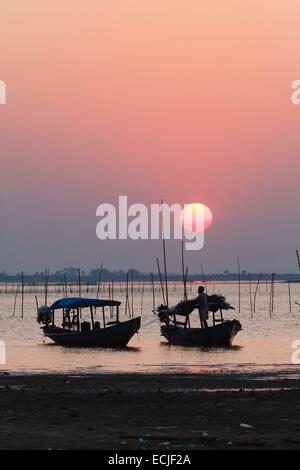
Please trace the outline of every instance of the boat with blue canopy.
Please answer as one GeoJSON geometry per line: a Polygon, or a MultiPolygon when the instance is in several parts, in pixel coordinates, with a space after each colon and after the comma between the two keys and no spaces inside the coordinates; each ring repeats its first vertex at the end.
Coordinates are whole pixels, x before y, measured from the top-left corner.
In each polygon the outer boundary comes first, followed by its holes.
{"type": "Polygon", "coordinates": [[[90,347],[119,348],[126,347],[131,338],[139,331],[141,323],[141,317],[131,318],[124,321],[120,321],[120,308],[121,302],[113,300],[82,298],[73,297],[58,300],[49,307],[45,306],[38,308],[37,322],[43,324],[42,329],[45,337],[48,337],[56,343],[60,345],[71,347],[90,347]],[[57,310],[62,312],[62,323],[58,327],[55,322],[57,310]],[[90,316],[89,321],[84,319],[85,310],[89,310],[90,316]]]}

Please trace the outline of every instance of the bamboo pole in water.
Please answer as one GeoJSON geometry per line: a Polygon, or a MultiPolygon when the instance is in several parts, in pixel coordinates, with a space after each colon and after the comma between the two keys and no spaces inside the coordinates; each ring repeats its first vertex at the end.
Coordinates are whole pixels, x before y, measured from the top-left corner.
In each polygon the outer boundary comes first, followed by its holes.
{"type": "Polygon", "coordinates": [[[20,285],[21,284],[17,284],[17,288],[16,289],[14,298],[13,311],[12,315],[15,316],[16,305],[18,293],[20,285]]]}
{"type": "Polygon", "coordinates": [[[269,310],[270,318],[272,315],[273,310],[274,312],[274,287],[275,273],[272,273],[271,283],[270,290],[270,295],[269,310]]]}
{"type": "Polygon", "coordinates": [[[251,318],[253,318],[253,312],[252,295],[252,286],[251,279],[251,275],[249,272],[249,292],[250,304],[250,308],[251,318]]]}
{"type": "MultiPolygon", "coordinates": [[[[188,276],[188,265],[185,269],[185,286],[186,286],[187,284],[188,276]]],[[[187,289],[186,287],[185,287],[185,292],[186,300],[188,300],[187,289]]]]}
{"type": "MultiPolygon", "coordinates": [[[[112,293],[112,286],[109,282],[109,300],[113,300],[112,293]]],[[[112,317],[113,311],[113,310],[112,306],[109,307],[110,313],[110,317],[112,317]]]]}
{"type": "Polygon", "coordinates": [[[80,299],[81,297],[81,271],[78,267],[77,273],[78,277],[78,295],[80,299]]]}
{"type": "Polygon", "coordinates": [[[68,296],[67,281],[67,277],[65,272],[64,274],[64,283],[65,295],[66,299],[68,296]]]}
{"type": "Polygon", "coordinates": [[[127,271],[126,280],[126,292],[125,309],[125,317],[127,314],[127,310],[130,318],[130,311],[129,294],[129,284],[128,273],[127,271]]]}
{"type": "Polygon", "coordinates": [[[253,310],[255,313],[256,309],[256,300],[259,286],[261,278],[262,278],[262,272],[261,272],[257,281],[257,282],[254,295],[253,310]]]}
{"type": "Polygon", "coordinates": [[[98,277],[97,287],[97,291],[96,298],[98,299],[99,297],[101,284],[101,280],[103,267],[103,262],[101,262],[101,264],[98,277]]]}
{"type": "Polygon", "coordinates": [[[300,259],[299,252],[297,249],[296,252],[298,264],[299,272],[300,270],[300,259]]]}
{"type": "Polygon", "coordinates": [[[271,318],[272,310],[272,280],[270,284],[269,300],[269,315],[271,318]]]}
{"type": "Polygon", "coordinates": [[[47,305],[48,297],[48,291],[49,275],[49,270],[46,270],[44,276],[45,282],[44,289],[45,299],[44,304],[47,305]]]}
{"type": "Polygon", "coordinates": [[[161,269],[160,271],[160,266],[158,258],[156,258],[158,270],[160,282],[162,294],[164,305],[166,305],[166,301],[165,297],[164,286],[162,278],[161,269]]]}
{"type": "Polygon", "coordinates": [[[151,272],[151,276],[152,292],[152,299],[153,311],[155,311],[155,291],[154,280],[153,275],[151,272]]]}
{"type": "Polygon", "coordinates": [[[186,312],[186,317],[185,326],[189,326],[190,328],[190,317],[188,311],[188,307],[187,302],[188,300],[187,291],[186,287],[188,278],[188,265],[185,270],[185,278],[184,276],[185,282],[185,290],[186,312]]]}
{"type": "Polygon", "coordinates": [[[167,308],[169,308],[169,304],[168,287],[167,270],[167,262],[166,255],[165,240],[163,235],[163,249],[164,267],[165,283],[166,301],[167,308]]]}
{"type": "Polygon", "coordinates": [[[240,264],[240,260],[238,256],[237,260],[238,272],[238,310],[240,314],[241,308],[241,279],[240,264]]]}
{"type": "Polygon", "coordinates": [[[142,318],[143,313],[143,309],[144,293],[144,289],[145,285],[144,281],[142,285],[141,296],[141,309],[140,314],[142,318]]]}
{"type": "Polygon", "coordinates": [[[23,319],[24,315],[24,274],[22,270],[21,275],[21,316],[23,319]]]}
{"type": "Polygon", "coordinates": [[[182,276],[183,285],[184,291],[184,300],[186,307],[186,312],[185,327],[188,325],[190,325],[190,321],[187,304],[188,297],[187,294],[187,284],[188,268],[189,267],[185,268],[184,251],[184,243],[182,239],[181,254],[182,276]]]}
{"type": "Polygon", "coordinates": [[[207,284],[205,276],[204,271],[202,264],[199,266],[201,267],[202,277],[205,289],[206,294],[208,294],[207,288],[207,284]]]}
{"type": "Polygon", "coordinates": [[[132,274],[131,281],[131,316],[133,319],[134,313],[134,283],[133,276],[132,274]]]}
{"type": "Polygon", "coordinates": [[[165,244],[164,227],[164,222],[163,205],[163,201],[161,198],[162,212],[162,238],[163,252],[164,270],[164,274],[165,280],[164,278],[165,284],[165,288],[166,298],[165,296],[166,304],[167,308],[169,308],[169,303],[168,288],[167,269],[167,265],[166,248],[165,244]]]}
{"type": "Polygon", "coordinates": [[[187,301],[187,297],[186,280],[185,264],[184,257],[184,242],[182,239],[181,250],[181,261],[182,273],[182,277],[184,292],[184,300],[185,302],[187,301]]]}
{"type": "Polygon", "coordinates": [[[275,273],[273,273],[272,276],[272,313],[274,310],[274,302],[275,286],[275,273]]]}
{"type": "Polygon", "coordinates": [[[298,264],[299,272],[300,270],[300,259],[299,252],[297,249],[296,252],[298,264]]]}
{"type": "Polygon", "coordinates": [[[38,314],[39,307],[38,303],[38,299],[36,295],[35,296],[36,307],[37,313],[38,314]]]}
{"type": "Polygon", "coordinates": [[[289,306],[289,312],[292,312],[292,307],[291,296],[291,292],[290,281],[288,281],[288,290],[289,306]]]}

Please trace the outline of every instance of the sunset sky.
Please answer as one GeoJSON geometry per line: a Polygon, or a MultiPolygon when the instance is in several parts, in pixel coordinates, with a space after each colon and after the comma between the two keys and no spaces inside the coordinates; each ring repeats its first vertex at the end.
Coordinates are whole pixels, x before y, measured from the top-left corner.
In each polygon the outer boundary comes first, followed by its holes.
{"type": "MultiPolygon", "coordinates": [[[[101,259],[108,268],[135,268],[147,271],[155,270],[155,257],[161,254],[161,244],[156,241],[99,241],[96,237],[96,207],[103,202],[115,203],[120,195],[128,195],[129,202],[156,203],[162,198],[168,203],[203,202],[213,211],[213,224],[207,232],[203,251],[187,253],[187,262],[192,272],[199,271],[202,262],[207,272],[235,270],[235,258],[240,255],[242,269],[261,271],[297,271],[295,251],[300,245],[299,189],[300,171],[300,107],[291,103],[291,82],[300,78],[300,2],[296,0],[203,0],[0,0],[0,78],[7,84],[7,104],[0,107],[0,222],[0,270],[29,272],[48,268],[55,270],[67,266],[94,267],[101,259]]],[[[180,271],[180,244],[171,241],[167,246],[169,270],[180,271]]]]}

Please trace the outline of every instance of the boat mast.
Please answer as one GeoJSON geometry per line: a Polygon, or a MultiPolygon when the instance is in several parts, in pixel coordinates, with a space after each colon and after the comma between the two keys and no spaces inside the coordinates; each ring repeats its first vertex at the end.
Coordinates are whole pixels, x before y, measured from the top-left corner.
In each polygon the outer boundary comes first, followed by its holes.
{"type": "Polygon", "coordinates": [[[186,287],[188,272],[188,268],[189,267],[185,268],[184,255],[184,242],[182,239],[181,256],[182,272],[182,276],[184,291],[184,300],[186,309],[186,313],[185,328],[186,328],[188,324],[190,327],[190,322],[188,310],[187,301],[187,287],[186,287]]]}
{"type": "Polygon", "coordinates": [[[162,293],[163,301],[166,306],[166,301],[164,289],[164,285],[163,283],[160,267],[159,260],[160,259],[156,258],[158,270],[160,282],[162,293]]]}
{"type": "Polygon", "coordinates": [[[167,308],[169,308],[168,288],[167,271],[166,253],[165,244],[165,240],[163,237],[163,247],[164,265],[165,283],[166,301],[167,308]]]}
{"type": "Polygon", "coordinates": [[[164,227],[163,208],[163,201],[161,198],[162,214],[162,237],[163,249],[164,267],[165,283],[166,299],[166,303],[168,309],[169,307],[168,288],[167,271],[166,249],[165,244],[164,231],[164,227]]]}

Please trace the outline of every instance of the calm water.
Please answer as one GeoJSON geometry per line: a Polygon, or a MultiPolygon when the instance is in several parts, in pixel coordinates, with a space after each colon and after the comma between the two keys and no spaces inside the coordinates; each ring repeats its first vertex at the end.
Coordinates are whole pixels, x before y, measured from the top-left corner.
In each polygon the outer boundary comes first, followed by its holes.
{"type": "MultiPolygon", "coordinates": [[[[152,313],[152,291],[150,286],[145,286],[143,303],[142,326],[140,333],[132,339],[127,349],[123,351],[95,349],[69,349],[54,345],[50,340],[44,339],[36,318],[35,294],[31,292],[26,293],[24,304],[24,319],[20,318],[21,312],[20,297],[18,297],[15,317],[12,316],[14,293],[4,293],[4,286],[1,286],[0,301],[0,338],[6,342],[7,350],[7,364],[0,366],[2,370],[30,373],[35,372],[95,372],[149,372],[199,371],[208,369],[227,370],[241,370],[276,367],[284,369],[291,367],[292,342],[300,338],[300,317],[299,308],[294,302],[300,299],[300,285],[296,284],[291,285],[292,303],[292,312],[289,313],[288,284],[275,284],[274,311],[271,318],[269,312],[269,285],[262,283],[257,294],[256,311],[251,319],[249,285],[242,285],[241,314],[237,310],[224,313],[227,319],[237,318],[242,322],[243,330],[236,336],[233,348],[223,349],[201,350],[194,348],[168,347],[160,334],[159,323],[152,313]]],[[[234,284],[208,284],[208,293],[223,293],[233,306],[238,307],[238,286],[234,284]]],[[[182,298],[182,286],[171,283],[169,296],[174,304],[182,298]]],[[[137,284],[134,288],[134,302],[135,316],[141,313],[141,289],[137,284]]],[[[114,298],[123,301],[125,297],[124,286],[114,285],[114,298]]],[[[60,298],[63,294],[50,292],[48,304],[60,298]]],[[[194,296],[198,287],[194,284],[188,293],[189,297],[194,296]]],[[[156,303],[161,302],[161,295],[156,285],[156,303]]],[[[108,299],[108,285],[100,296],[108,299]]],[[[43,294],[38,292],[39,305],[43,305],[43,294]]],[[[92,293],[87,293],[83,287],[82,296],[94,297],[92,293]]],[[[252,291],[256,288],[253,284],[252,291]]]]}

